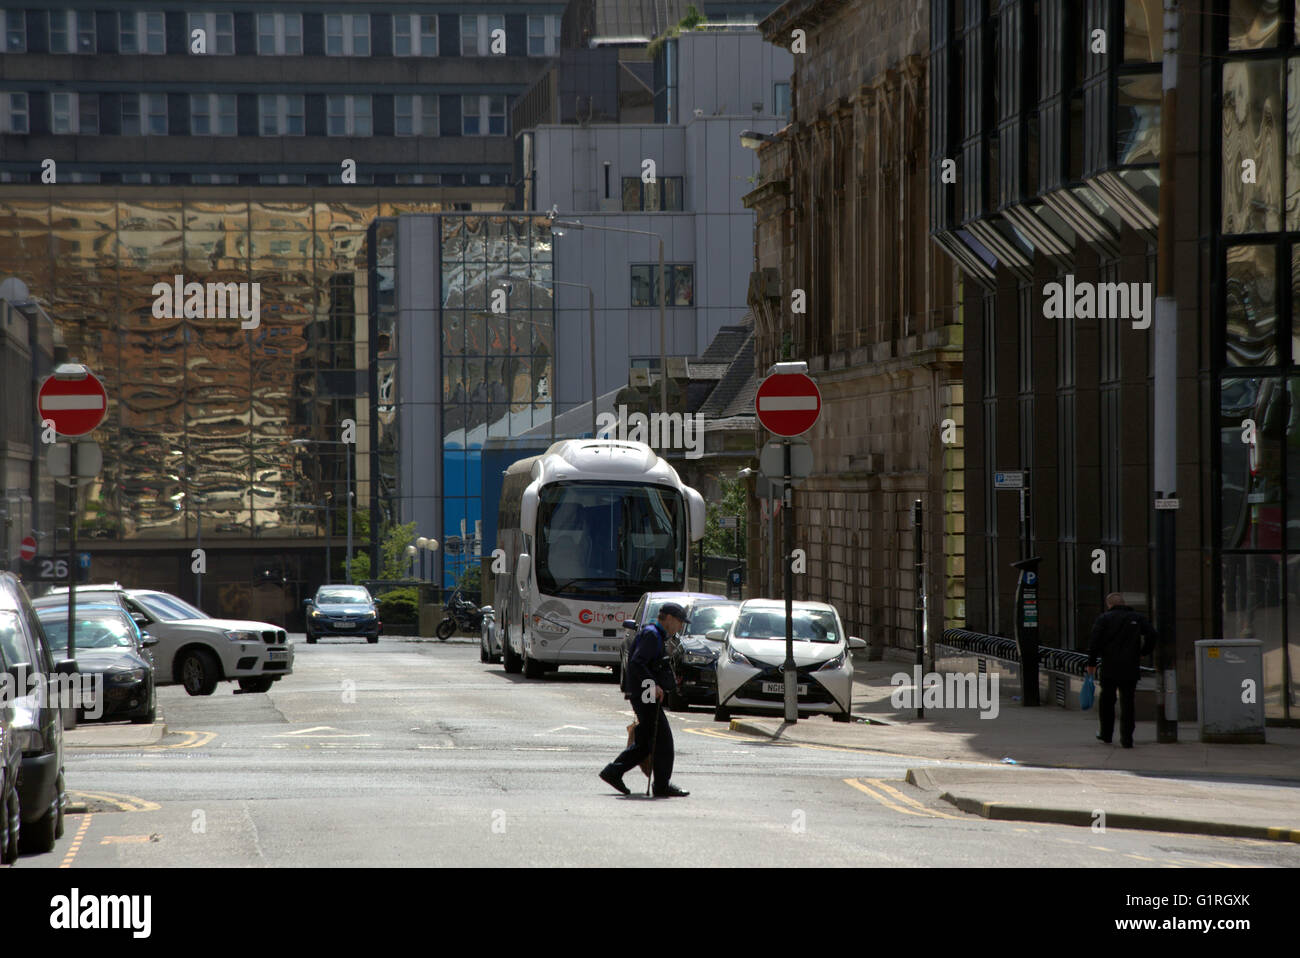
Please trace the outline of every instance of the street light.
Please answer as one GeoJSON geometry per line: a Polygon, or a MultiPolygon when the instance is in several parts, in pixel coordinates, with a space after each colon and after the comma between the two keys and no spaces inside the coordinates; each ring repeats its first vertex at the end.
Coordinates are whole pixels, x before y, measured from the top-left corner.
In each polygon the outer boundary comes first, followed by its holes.
{"type": "Polygon", "coordinates": [[[415,572],[415,565],[413,560],[417,554],[417,549],[415,545],[411,544],[406,547],[405,554],[410,561],[411,559],[410,567],[413,578],[418,578],[415,572]]]}
{"type": "MultiPolygon", "coordinates": [[[[352,452],[345,452],[347,492],[347,539],[346,584],[352,584],[353,533],[353,504],[354,496],[352,488],[352,452]]],[[[326,440],[298,438],[289,441],[289,445],[300,448],[304,448],[314,444],[319,445],[341,445],[348,447],[354,444],[338,440],[326,440]]],[[[332,533],[332,529],[328,529],[327,534],[332,533]]]]}
{"type": "Polygon", "coordinates": [[[746,129],[739,134],[740,142],[743,147],[748,149],[755,150],[759,149],[762,145],[775,139],[774,135],[758,131],[746,129]]]}
{"type": "Polygon", "coordinates": [[[666,302],[667,280],[664,268],[664,247],[662,235],[653,232],[620,227],[584,224],[580,220],[568,221],[553,220],[553,226],[577,230],[588,229],[654,237],[658,242],[658,262],[660,293],[659,299],[660,315],[661,402],[661,412],[668,413],[667,392],[666,337],[666,302]]]}
{"type": "MultiPolygon", "coordinates": [[[[596,424],[597,420],[596,405],[597,396],[596,373],[596,352],[594,302],[594,294],[593,287],[588,284],[560,281],[554,279],[537,281],[527,277],[508,275],[505,279],[513,281],[547,283],[554,285],[582,288],[588,290],[589,308],[589,329],[591,344],[590,372],[591,376],[591,403],[592,431],[593,439],[597,436],[596,424]]],[[[554,441],[554,430],[555,408],[552,412],[552,440],[554,441]]]]}
{"type": "Polygon", "coordinates": [[[422,536],[415,539],[415,545],[420,553],[420,566],[418,578],[423,582],[425,579],[424,560],[429,539],[422,536]]]}

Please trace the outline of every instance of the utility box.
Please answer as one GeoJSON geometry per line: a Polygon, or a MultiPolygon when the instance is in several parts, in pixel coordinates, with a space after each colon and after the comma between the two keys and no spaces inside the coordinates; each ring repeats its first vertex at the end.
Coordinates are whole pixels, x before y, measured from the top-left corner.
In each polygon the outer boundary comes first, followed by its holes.
{"type": "Polygon", "coordinates": [[[1263,698],[1262,641],[1254,639],[1222,639],[1195,641],[1196,663],[1197,716],[1200,741],[1216,743],[1265,743],[1265,720],[1263,698]]]}

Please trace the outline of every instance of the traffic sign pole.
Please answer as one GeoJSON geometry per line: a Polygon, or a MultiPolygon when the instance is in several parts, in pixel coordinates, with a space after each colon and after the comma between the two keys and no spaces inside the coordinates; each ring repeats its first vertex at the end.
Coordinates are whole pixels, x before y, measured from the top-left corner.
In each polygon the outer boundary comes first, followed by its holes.
{"type": "Polygon", "coordinates": [[[784,583],[786,623],[786,658],[783,666],[785,682],[784,691],[785,721],[793,725],[798,719],[797,696],[797,670],[793,654],[793,565],[794,543],[794,511],[792,505],[791,444],[788,438],[784,443],[784,499],[785,513],[784,520],[785,560],[784,583]]]}
{"type": "MultiPolygon", "coordinates": [[[[68,607],[67,632],[67,658],[75,662],[76,621],[75,617],[76,603],[76,564],[77,512],[78,445],[75,441],[70,443],[69,460],[70,467],[69,498],[68,607]]],[[[64,721],[65,728],[75,729],[77,725],[76,706],[65,710],[64,721]]]]}

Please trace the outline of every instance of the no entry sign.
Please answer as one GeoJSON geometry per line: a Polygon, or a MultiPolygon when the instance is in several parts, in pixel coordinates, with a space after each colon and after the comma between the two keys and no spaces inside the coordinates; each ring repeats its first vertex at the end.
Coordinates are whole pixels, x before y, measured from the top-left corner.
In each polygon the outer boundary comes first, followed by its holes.
{"type": "Polygon", "coordinates": [[[48,419],[52,421],[58,434],[69,437],[86,435],[98,427],[105,418],[107,410],[107,394],[102,382],[88,371],[82,379],[61,379],[51,375],[42,384],[38,392],[37,401],[38,412],[42,420],[48,419]]]}
{"type": "Polygon", "coordinates": [[[781,373],[767,376],[758,388],[755,399],[756,413],[760,423],[776,436],[791,437],[801,435],[814,425],[820,415],[821,397],[817,385],[810,377],[801,373],[781,373]]]}
{"type": "Polygon", "coordinates": [[[21,541],[20,548],[20,556],[23,561],[30,561],[36,556],[37,550],[37,540],[32,536],[28,536],[21,541]]]}

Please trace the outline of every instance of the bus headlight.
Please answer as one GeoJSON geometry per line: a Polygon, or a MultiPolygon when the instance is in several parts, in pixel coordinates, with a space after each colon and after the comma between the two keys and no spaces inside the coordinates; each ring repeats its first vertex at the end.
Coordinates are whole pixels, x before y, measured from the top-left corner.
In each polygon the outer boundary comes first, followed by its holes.
{"type": "Polygon", "coordinates": [[[539,632],[550,635],[561,635],[565,634],[569,631],[569,627],[556,620],[549,613],[545,615],[533,615],[533,629],[539,632]]]}

